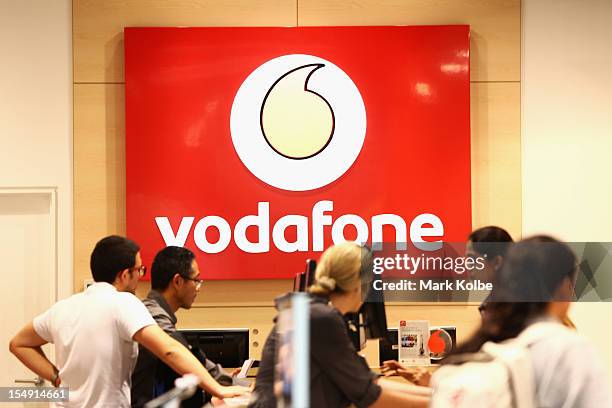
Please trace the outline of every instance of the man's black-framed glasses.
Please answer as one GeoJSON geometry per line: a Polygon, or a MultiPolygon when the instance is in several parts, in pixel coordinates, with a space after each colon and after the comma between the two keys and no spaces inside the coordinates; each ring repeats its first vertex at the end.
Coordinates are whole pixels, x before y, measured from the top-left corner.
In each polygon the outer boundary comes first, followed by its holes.
{"type": "Polygon", "coordinates": [[[199,289],[203,283],[204,281],[198,277],[194,278],[180,274],[178,274],[182,277],[187,280],[190,280],[194,282],[196,286],[196,289],[199,289]]]}
{"type": "Polygon", "coordinates": [[[129,268],[130,272],[137,271],[137,272],[140,278],[146,275],[146,273],[147,269],[145,265],[140,265],[142,266],[129,268]]]}

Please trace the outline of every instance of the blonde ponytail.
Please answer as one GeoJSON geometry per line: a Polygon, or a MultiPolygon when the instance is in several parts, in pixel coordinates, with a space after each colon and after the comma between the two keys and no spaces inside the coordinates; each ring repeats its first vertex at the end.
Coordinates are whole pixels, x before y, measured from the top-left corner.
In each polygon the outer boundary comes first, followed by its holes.
{"type": "Polygon", "coordinates": [[[359,245],[353,242],[345,242],[328,248],[322,255],[317,266],[315,273],[315,282],[309,289],[310,293],[315,295],[326,296],[334,292],[344,292],[355,288],[360,283],[360,274],[362,249],[359,245]]]}

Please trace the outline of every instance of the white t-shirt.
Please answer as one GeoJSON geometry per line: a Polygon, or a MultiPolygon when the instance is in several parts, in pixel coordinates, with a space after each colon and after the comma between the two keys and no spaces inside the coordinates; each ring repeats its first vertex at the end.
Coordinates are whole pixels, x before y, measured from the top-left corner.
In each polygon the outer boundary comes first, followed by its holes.
{"type": "Polygon", "coordinates": [[[553,336],[548,336],[538,341],[530,346],[536,386],[536,399],[538,408],[612,408],[612,394],[607,374],[604,369],[601,360],[594,348],[588,340],[572,330],[562,327],[559,323],[559,331],[553,336]]]}
{"type": "Polygon", "coordinates": [[[95,283],[85,291],[58,302],[47,311],[34,319],[34,329],[42,338],[55,345],[56,363],[63,386],[69,387],[69,402],[56,404],[60,407],[130,407],[130,396],[131,376],[138,354],[138,345],[132,338],[136,332],[146,326],[156,323],[142,302],[132,294],[127,292],[118,292],[115,287],[107,283],[95,283]]]}

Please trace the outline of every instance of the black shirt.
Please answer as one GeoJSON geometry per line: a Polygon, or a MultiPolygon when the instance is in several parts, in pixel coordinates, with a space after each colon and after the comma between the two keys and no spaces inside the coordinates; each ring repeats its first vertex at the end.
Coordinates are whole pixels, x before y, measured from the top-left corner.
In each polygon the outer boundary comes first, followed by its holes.
{"type": "MultiPolygon", "coordinates": [[[[310,373],[311,377],[310,390],[310,403],[312,407],[322,408],[329,407],[346,407],[352,403],[358,407],[366,407],[371,405],[380,397],[381,389],[374,381],[376,377],[370,370],[364,358],[358,355],[348,335],[345,321],[339,311],[330,306],[327,299],[315,296],[311,298],[310,313],[310,346],[311,360],[310,373]]],[[[275,326],[266,341],[262,354],[262,358],[257,377],[255,388],[256,400],[248,406],[252,408],[271,408],[276,407],[276,399],[273,391],[276,338],[277,334],[275,326]]]]}

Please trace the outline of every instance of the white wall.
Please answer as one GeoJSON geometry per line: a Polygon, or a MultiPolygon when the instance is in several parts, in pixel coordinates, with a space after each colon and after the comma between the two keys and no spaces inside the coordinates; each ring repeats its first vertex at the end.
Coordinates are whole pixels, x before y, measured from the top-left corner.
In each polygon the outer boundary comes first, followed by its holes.
{"type": "MultiPolygon", "coordinates": [[[[568,241],[612,241],[612,23],[612,0],[522,0],[522,97],[523,235],[541,232],[549,233],[568,241]]],[[[612,333],[609,321],[612,314],[612,302],[606,303],[574,305],[572,315],[580,332],[592,339],[602,354],[610,375],[612,369],[612,351],[609,338],[612,333]]]]}
{"type": "Polygon", "coordinates": [[[0,124],[0,188],[53,187],[57,190],[58,238],[58,269],[60,273],[59,296],[64,297],[72,292],[72,51],[71,29],[72,21],[71,0],[0,0],[0,124]]]}

